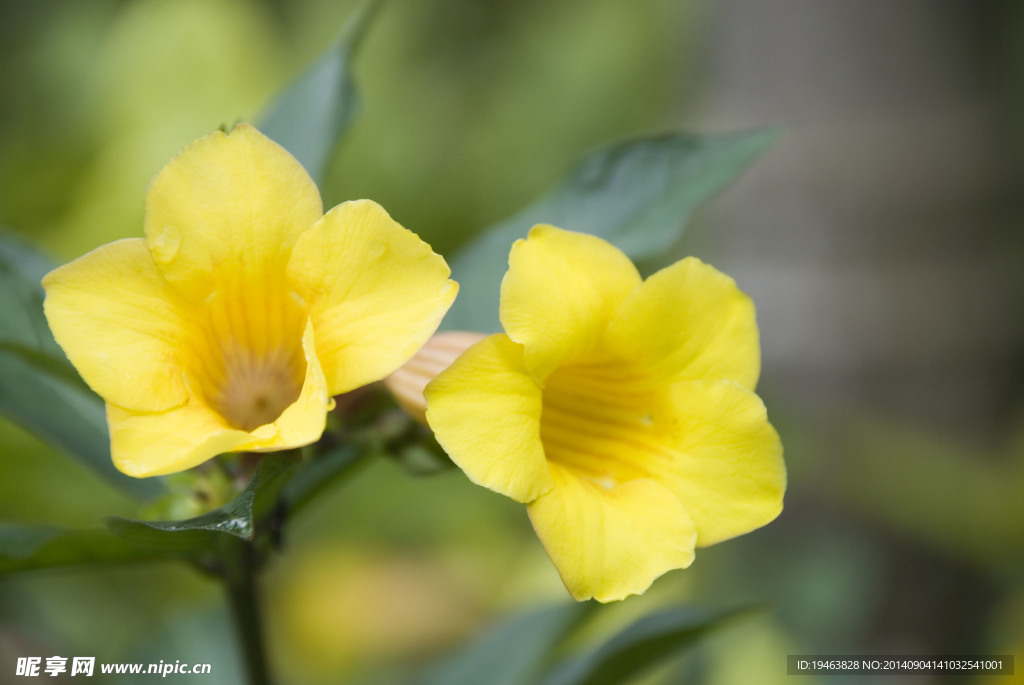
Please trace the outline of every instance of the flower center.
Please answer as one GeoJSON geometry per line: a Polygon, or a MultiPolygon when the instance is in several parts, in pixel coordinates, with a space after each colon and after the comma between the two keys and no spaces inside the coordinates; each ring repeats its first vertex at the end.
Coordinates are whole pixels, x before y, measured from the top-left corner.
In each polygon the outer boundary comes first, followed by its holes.
{"type": "Polygon", "coordinates": [[[603,362],[592,364],[576,364],[557,369],[547,380],[542,396],[541,439],[547,458],[568,468],[578,475],[606,488],[634,479],[648,476],[652,460],[664,458],[665,451],[661,446],[651,419],[651,393],[625,365],[603,362]]]}
{"type": "MultiPolygon", "coordinates": [[[[249,431],[276,420],[286,408],[297,400],[301,392],[301,381],[295,359],[283,359],[279,352],[264,359],[255,359],[243,354],[228,362],[230,366],[226,380],[210,398],[211,406],[233,427],[249,431]]],[[[303,358],[301,371],[304,375],[305,362],[303,358]]]]}
{"type": "Polygon", "coordinates": [[[306,362],[302,344],[302,335],[305,322],[305,308],[289,294],[248,292],[249,298],[218,293],[207,300],[201,320],[203,350],[197,356],[200,362],[192,376],[198,380],[199,392],[206,404],[231,427],[249,432],[278,419],[300,396],[306,373],[306,362]]]}

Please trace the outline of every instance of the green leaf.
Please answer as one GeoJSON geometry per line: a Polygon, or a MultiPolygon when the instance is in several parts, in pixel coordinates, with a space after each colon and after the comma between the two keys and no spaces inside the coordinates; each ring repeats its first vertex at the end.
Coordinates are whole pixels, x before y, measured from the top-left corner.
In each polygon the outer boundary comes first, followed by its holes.
{"type": "Polygon", "coordinates": [[[425,439],[423,443],[413,443],[393,452],[389,452],[388,456],[393,459],[411,475],[423,477],[436,475],[452,471],[456,466],[442,449],[432,440],[430,445],[425,439]]]}
{"type": "Polygon", "coordinates": [[[0,526],[0,573],[5,573],[82,564],[111,563],[146,560],[168,556],[169,551],[142,548],[130,544],[101,529],[91,530],[69,530],[40,526],[0,526]]]}
{"type": "Polygon", "coordinates": [[[542,685],[620,685],[666,658],[674,655],[737,615],[737,611],[718,611],[684,608],[668,610],[646,616],[625,629],[605,643],[586,654],[567,662],[540,681],[542,685]]]}
{"type": "Polygon", "coordinates": [[[443,321],[443,329],[489,332],[499,331],[498,296],[501,278],[507,269],[508,251],[515,240],[525,237],[532,225],[543,223],[600,236],[619,247],[635,261],[661,255],[677,241],[688,218],[699,205],[729,184],[776,139],[777,133],[771,129],[720,136],[673,134],[630,140],[599,149],[584,159],[558,189],[513,217],[484,232],[461,251],[452,262],[453,278],[461,284],[459,296],[443,321]]]}
{"type": "Polygon", "coordinates": [[[572,604],[546,608],[515,616],[494,627],[462,651],[442,662],[426,673],[416,685],[478,685],[483,682],[492,685],[533,685],[560,643],[590,612],[591,606],[587,604],[572,604]]]}
{"type": "Polygon", "coordinates": [[[342,477],[351,474],[355,467],[362,463],[368,454],[350,445],[343,445],[330,450],[314,459],[299,465],[281,489],[279,499],[280,504],[286,516],[292,516],[309,504],[319,494],[342,477]]]}
{"type": "Polygon", "coordinates": [[[23,359],[4,350],[0,350],[0,412],[52,445],[77,458],[112,484],[140,498],[148,497],[162,491],[161,481],[134,479],[118,472],[111,462],[108,436],[103,403],[88,391],[77,385],[29,366],[23,359]]]}
{"type": "Polygon", "coordinates": [[[120,538],[134,545],[168,549],[195,557],[216,551],[226,536],[253,541],[261,524],[270,523],[264,530],[274,536],[283,519],[293,515],[304,507],[329,485],[335,482],[362,461],[363,453],[351,446],[343,446],[330,451],[314,460],[301,463],[295,461],[293,453],[274,454],[263,457],[256,472],[245,489],[233,500],[224,506],[196,517],[182,520],[162,521],[139,520],[111,517],[106,520],[107,528],[120,538]]]}
{"type": "Polygon", "coordinates": [[[218,536],[229,535],[246,540],[253,539],[260,516],[270,510],[283,483],[289,476],[296,466],[285,453],[264,457],[246,488],[233,500],[222,507],[190,519],[171,521],[146,521],[112,517],[106,520],[107,528],[120,538],[132,544],[165,548],[198,554],[212,550],[218,542],[218,536]]]}
{"type": "Polygon", "coordinates": [[[380,2],[369,0],[361,5],[345,24],[327,51],[304,72],[287,86],[266,108],[258,126],[266,135],[280,144],[297,158],[316,182],[321,184],[338,142],[356,114],[358,99],[350,71],[351,60],[380,2]]]}
{"type": "Polygon", "coordinates": [[[162,481],[155,479],[133,479],[117,471],[110,459],[108,432],[103,401],[84,384],[53,338],[43,313],[44,294],[40,281],[54,266],[44,256],[5,233],[0,239],[0,412],[54,446],[77,458],[110,483],[139,498],[150,497],[163,491],[162,481]]]}
{"type": "Polygon", "coordinates": [[[0,234],[0,352],[11,356],[26,364],[86,387],[54,339],[43,313],[44,292],[40,281],[54,266],[48,259],[11,234],[4,232],[0,234]]]}
{"type": "Polygon", "coordinates": [[[3,232],[0,236],[0,342],[4,348],[20,349],[47,354],[63,359],[64,355],[54,341],[42,312],[44,293],[40,284],[41,280],[53,267],[49,260],[11,235],[3,232]]]}

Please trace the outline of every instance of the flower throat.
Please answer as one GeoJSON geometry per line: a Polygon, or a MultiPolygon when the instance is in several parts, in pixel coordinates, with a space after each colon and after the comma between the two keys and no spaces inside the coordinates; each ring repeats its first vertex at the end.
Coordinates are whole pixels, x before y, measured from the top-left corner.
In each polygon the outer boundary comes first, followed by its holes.
{"type": "Polygon", "coordinates": [[[305,318],[304,308],[290,295],[265,293],[259,298],[229,297],[216,293],[208,299],[202,317],[204,349],[197,357],[203,366],[193,375],[199,379],[201,395],[210,407],[231,427],[249,432],[277,420],[300,396],[306,372],[306,361],[302,346],[302,335],[305,318]]]}

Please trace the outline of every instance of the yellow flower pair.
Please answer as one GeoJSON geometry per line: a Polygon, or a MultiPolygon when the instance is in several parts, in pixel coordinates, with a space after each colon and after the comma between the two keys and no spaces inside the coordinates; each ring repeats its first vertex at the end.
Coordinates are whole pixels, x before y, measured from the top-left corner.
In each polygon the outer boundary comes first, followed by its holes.
{"type": "MultiPolygon", "coordinates": [[[[730,279],[695,259],[686,259],[642,281],[628,257],[596,237],[539,225],[512,247],[499,305],[505,333],[478,341],[426,387],[427,420],[444,448],[473,481],[527,504],[534,527],[574,598],[606,601],[643,591],[659,574],[691,564],[695,547],[711,544],[764,525],[779,513],[785,481],[780,444],[753,389],[760,370],[754,307],[730,279]]],[[[324,214],[316,187],[293,157],[248,125],[214,134],[189,145],[158,174],[146,195],[145,238],[123,240],[99,248],[45,277],[45,309],[55,336],[87,383],[106,400],[113,462],[128,475],[149,476],[187,469],[224,452],[288,449],[319,440],[333,396],[384,378],[410,359],[434,332],[458,290],[443,259],[371,201],[346,202],[324,214]]]]}

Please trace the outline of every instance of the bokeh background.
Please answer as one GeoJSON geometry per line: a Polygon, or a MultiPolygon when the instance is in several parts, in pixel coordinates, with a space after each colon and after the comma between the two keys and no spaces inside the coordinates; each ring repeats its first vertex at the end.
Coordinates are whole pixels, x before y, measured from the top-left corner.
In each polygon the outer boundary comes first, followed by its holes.
{"type": "MultiPolygon", "coordinates": [[[[765,362],[760,391],[786,446],[790,485],[783,516],[762,531],[700,552],[692,569],[668,573],[649,593],[611,608],[611,623],[678,601],[712,606],[765,605],[767,611],[722,630],[684,661],[655,671],[644,682],[771,683],[787,680],[785,656],[794,653],[1017,654],[1017,676],[991,682],[1024,682],[1024,249],[1024,4],[943,0],[731,0],[679,2],[664,0],[391,0],[380,13],[355,60],[362,112],[341,145],[322,191],[326,204],[370,196],[444,255],[547,190],[588,148],[627,135],[674,129],[718,133],[777,124],[785,133],[775,147],[691,223],[683,248],[733,275],[757,303],[765,362]]],[[[63,262],[114,238],[140,235],[143,193],[149,180],[180,147],[222,125],[255,118],[271,96],[324,49],[355,3],[318,0],[43,0],[0,3],[0,222],[63,262]]],[[[470,484],[457,470],[422,478],[381,459],[304,513],[265,580],[273,657],[284,683],[381,682],[470,637],[501,614],[567,599],[520,506],[470,484]]],[[[95,655],[99,661],[211,661],[218,684],[237,679],[229,627],[217,585],[181,567],[148,566],[46,572],[0,579],[0,683],[9,682],[19,654],[95,655]]],[[[8,423],[0,421],[0,520],[88,527],[108,515],[134,515],[133,504],[95,477],[8,423]]],[[[918,677],[875,682],[988,682],[983,679],[918,677]]]]}

